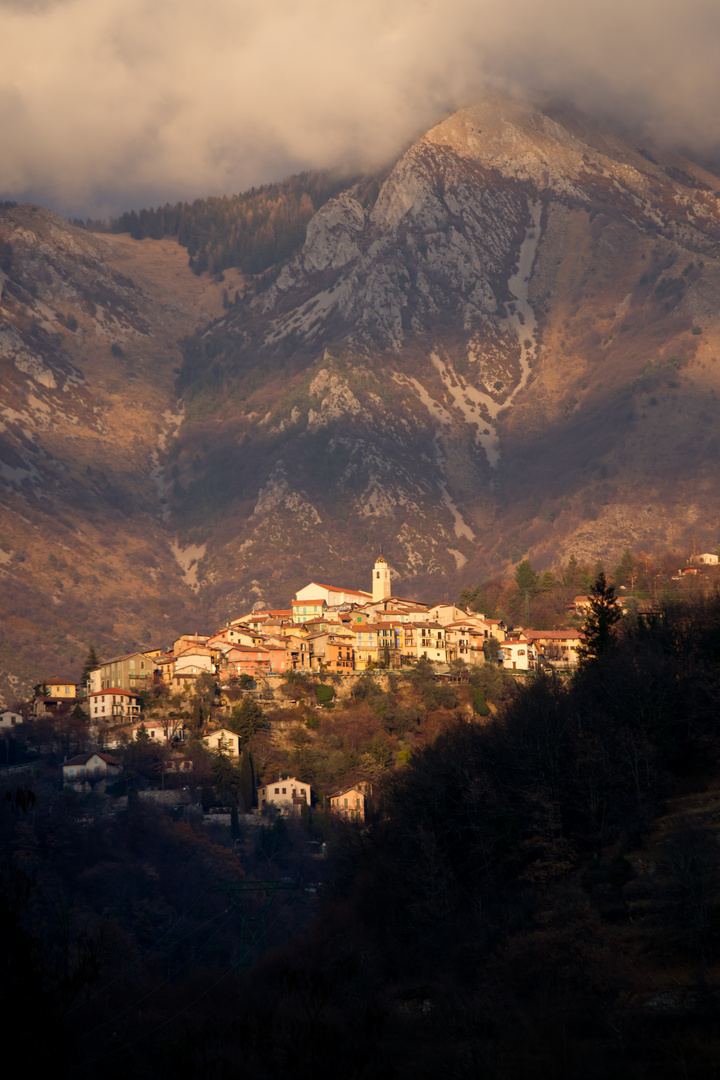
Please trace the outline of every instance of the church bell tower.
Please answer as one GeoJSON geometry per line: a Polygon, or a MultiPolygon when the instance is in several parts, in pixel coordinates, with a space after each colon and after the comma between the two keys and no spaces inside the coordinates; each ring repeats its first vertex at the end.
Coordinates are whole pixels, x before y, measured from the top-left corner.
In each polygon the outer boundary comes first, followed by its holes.
{"type": "Polygon", "coordinates": [[[373,572],[372,593],[373,603],[382,600],[391,595],[391,576],[390,569],[387,562],[381,554],[376,560],[373,572]]]}

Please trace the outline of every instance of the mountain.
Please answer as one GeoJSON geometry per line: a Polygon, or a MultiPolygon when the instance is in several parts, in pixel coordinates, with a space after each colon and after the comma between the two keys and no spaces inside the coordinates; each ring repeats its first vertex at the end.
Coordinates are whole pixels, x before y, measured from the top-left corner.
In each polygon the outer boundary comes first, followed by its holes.
{"type": "Polygon", "coordinates": [[[634,147],[573,115],[492,97],[433,128],[396,163],[370,205],[359,184],[326,203],[310,221],[303,250],[285,266],[274,284],[187,345],[180,383],[189,408],[177,445],[178,480],[172,509],[186,530],[214,541],[202,566],[210,595],[249,599],[251,580],[267,601],[279,600],[310,564],[327,577],[357,566],[356,586],[379,546],[404,578],[448,576],[448,586],[529,556],[547,566],[567,555],[615,557],[625,545],[655,549],[690,542],[716,545],[715,429],[718,335],[718,179],[676,154],[634,147]]]}
{"type": "Polygon", "coordinates": [[[310,219],[303,242],[283,265],[254,280],[226,267],[224,281],[191,273],[175,241],[92,235],[34,207],[0,209],[0,361],[2,365],[0,571],[10,616],[3,629],[2,666],[26,679],[79,660],[91,638],[107,651],[169,638],[167,632],[218,621],[255,602],[284,603],[310,577],[365,588],[374,557],[382,548],[404,592],[455,597],[458,588],[528,557],[541,569],[576,556],[614,560],[626,546],[655,550],[717,545],[717,358],[720,354],[720,179],[693,161],[657,147],[637,146],[569,111],[491,96],[439,123],[410,148],[384,176],[357,182],[326,201],[310,219]]]}

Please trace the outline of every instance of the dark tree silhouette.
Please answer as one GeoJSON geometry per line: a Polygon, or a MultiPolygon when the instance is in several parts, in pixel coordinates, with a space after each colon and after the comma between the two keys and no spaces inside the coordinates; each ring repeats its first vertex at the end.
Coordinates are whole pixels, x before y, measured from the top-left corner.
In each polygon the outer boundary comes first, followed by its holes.
{"type": "Polygon", "coordinates": [[[586,662],[596,659],[606,654],[614,645],[616,638],[616,627],[624,614],[616,599],[614,586],[607,584],[605,574],[600,572],[589,595],[590,604],[584,626],[584,643],[578,650],[579,657],[586,662]]]}

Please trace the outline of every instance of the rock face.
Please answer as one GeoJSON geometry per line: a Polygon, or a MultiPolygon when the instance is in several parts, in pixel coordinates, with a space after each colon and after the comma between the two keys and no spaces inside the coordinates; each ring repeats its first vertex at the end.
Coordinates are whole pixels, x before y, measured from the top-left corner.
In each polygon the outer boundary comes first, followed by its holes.
{"type": "Polygon", "coordinates": [[[720,181],[686,158],[627,143],[571,115],[492,97],[441,122],[409,149],[380,182],[356,184],[316,212],[302,247],[270,285],[223,311],[220,286],[188,274],[182,252],[173,243],[93,237],[33,207],[0,210],[0,359],[3,375],[0,481],[6,494],[0,572],[33,616],[13,624],[11,656],[26,656],[48,611],[55,612],[42,664],[61,666],[92,638],[118,649],[186,627],[187,618],[220,620],[253,603],[284,603],[309,577],[364,588],[379,549],[412,591],[446,594],[528,556],[541,570],[569,557],[614,559],[623,548],[715,547],[720,498],[716,476],[720,326],[720,181]],[[83,606],[59,629],[74,600],[83,606]]]}

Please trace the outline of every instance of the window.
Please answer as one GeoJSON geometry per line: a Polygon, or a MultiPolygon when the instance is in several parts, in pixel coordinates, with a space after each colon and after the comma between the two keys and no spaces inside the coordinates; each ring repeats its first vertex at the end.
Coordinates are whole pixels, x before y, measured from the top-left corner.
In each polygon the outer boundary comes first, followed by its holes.
{"type": "Polygon", "coordinates": [[[280,793],[280,789],[279,788],[275,788],[274,791],[275,794],[279,794],[280,793]]]}
{"type": "Polygon", "coordinates": [[[282,789],[282,793],[283,795],[287,794],[287,790],[284,786],[282,789]]]}

